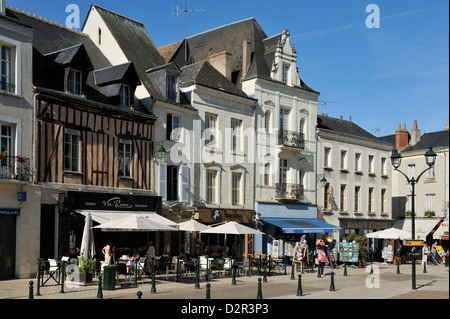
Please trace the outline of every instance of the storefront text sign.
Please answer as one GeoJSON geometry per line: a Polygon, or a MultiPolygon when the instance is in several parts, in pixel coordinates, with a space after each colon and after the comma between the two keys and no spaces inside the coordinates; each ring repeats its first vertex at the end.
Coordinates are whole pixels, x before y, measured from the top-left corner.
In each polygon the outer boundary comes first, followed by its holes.
{"type": "Polygon", "coordinates": [[[0,208],[0,217],[1,215],[6,216],[16,216],[20,215],[20,209],[10,208],[0,208]]]}

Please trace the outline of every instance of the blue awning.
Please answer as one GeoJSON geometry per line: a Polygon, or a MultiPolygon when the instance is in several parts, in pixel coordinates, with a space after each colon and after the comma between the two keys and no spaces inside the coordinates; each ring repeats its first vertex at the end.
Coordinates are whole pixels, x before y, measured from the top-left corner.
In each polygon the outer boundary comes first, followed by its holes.
{"type": "Polygon", "coordinates": [[[337,226],[326,223],[313,218],[301,219],[275,218],[261,218],[262,221],[273,225],[282,228],[283,232],[288,234],[297,233],[323,233],[340,232],[341,228],[337,226]]]}

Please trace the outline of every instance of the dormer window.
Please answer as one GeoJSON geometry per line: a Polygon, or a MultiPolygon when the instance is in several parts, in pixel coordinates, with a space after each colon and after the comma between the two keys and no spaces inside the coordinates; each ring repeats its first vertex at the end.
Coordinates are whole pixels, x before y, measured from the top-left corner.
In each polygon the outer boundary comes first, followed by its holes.
{"type": "Polygon", "coordinates": [[[68,82],[68,88],[67,88],[69,93],[77,95],[82,95],[82,72],[78,70],[72,69],[69,71],[68,82]]]}
{"type": "Polygon", "coordinates": [[[129,107],[131,106],[130,99],[130,86],[128,85],[122,84],[120,88],[120,99],[119,106],[124,107],[129,107]]]}
{"type": "Polygon", "coordinates": [[[172,74],[168,73],[170,74],[167,74],[167,99],[172,101],[176,101],[177,94],[176,89],[176,76],[172,74]]]}
{"type": "Polygon", "coordinates": [[[283,64],[282,73],[282,79],[283,83],[288,84],[288,79],[290,66],[286,64],[283,64]]]}

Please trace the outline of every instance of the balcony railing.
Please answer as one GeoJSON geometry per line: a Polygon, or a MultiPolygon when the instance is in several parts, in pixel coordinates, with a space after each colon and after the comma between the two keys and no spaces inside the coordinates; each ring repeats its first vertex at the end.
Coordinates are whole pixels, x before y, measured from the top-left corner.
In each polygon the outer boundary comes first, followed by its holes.
{"type": "Polygon", "coordinates": [[[278,133],[278,145],[295,148],[301,149],[305,149],[305,145],[304,134],[302,133],[286,130],[279,130],[278,133]]]}
{"type": "Polygon", "coordinates": [[[16,161],[16,156],[8,156],[4,157],[0,157],[0,179],[14,179],[22,181],[31,181],[30,159],[26,158],[22,161],[16,161]]]}
{"type": "Polygon", "coordinates": [[[279,183],[275,185],[276,187],[276,199],[280,201],[300,201],[304,200],[304,190],[303,186],[298,184],[284,183],[279,183]]]}

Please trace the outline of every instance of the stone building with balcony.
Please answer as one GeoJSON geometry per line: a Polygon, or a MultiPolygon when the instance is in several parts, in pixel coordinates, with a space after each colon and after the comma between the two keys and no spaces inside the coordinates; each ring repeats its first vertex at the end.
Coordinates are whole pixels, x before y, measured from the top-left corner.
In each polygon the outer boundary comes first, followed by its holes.
{"type": "Polygon", "coordinates": [[[256,253],[272,254],[272,241],[276,238],[287,237],[299,240],[301,235],[307,233],[318,233],[324,231],[323,227],[312,227],[304,221],[317,223],[315,158],[316,148],[315,135],[318,92],[306,85],[299,75],[297,64],[297,52],[291,43],[289,30],[285,30],[278,34],[268,37],[254,18],[249,18],[191,36],[170,46],[172,53],[171,60],[184,66],[206,60],[248,96],[257,101],[254,112],[253,125],[255,139],[253,192],[254,212],[253,217],[256,225],[268,236],[255,236],[252,249],[256,253]],[[285,223],[280,225],[280,218],[285,223]]]}
{"type": "Polygon", "coordinates": [[[40,222],[40,188],[33,184],[34,157],[33,152],[33,128],[32,63],[32,52],[33,31],[29,26],[16,19],[3,0],[0,7],[0,154],[0,263],[2,267],[0,274],[0,279],[23,278],[29,278],[33,270],[39,249],[39,228],[33,227],[40,222]]]}
{"type": "MultiPolygon", "coordinates": [[[[317,116],[318,139],[317,148],[317,172],[319,180],[324,178],[322,187],[318,188],[318,211],[325,222],[341,227],[342,233],[329,236],[328,240],[339,240],[352,232],[361,235],[391,227],[393,223],[391,199],[392,189],[392,174],[390,156],[394,145],[374,136],[351,121],[329,117],[324,114],[317,116]]],[[[371,249],[376,250],[376,242],[370,241],[371,249]]]]}

